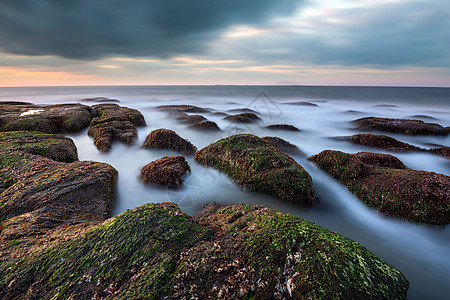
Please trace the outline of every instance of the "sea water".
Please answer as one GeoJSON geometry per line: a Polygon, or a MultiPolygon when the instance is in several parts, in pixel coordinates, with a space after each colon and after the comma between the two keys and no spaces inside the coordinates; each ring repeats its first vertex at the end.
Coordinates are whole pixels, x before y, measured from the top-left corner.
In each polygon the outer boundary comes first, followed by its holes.
{"type": "MultiPolygon", "coordinates": [[[[368,151],[393,154],[403,161],[409,169],[423,170],[450,175],[450,161],[437,155],[426,153],[393,153],[352,144],[335,138],[357,134],[350,121],[363,117],[417,118],[446,126],[450,126],[450,89],[446,88],[285,86],[107,86],[102,87],[44,87],[0,88],[0,101],[26,101],[39,104],[76,102],[81,99],[102,96],[121,100],[120,105],[138,109],[145,117],[148,126],[139,128],[136,143],[130,146],[115,142],[110,152],[104,153],[97,150],[86,131],[69,135],[75,142],[80,160],[91,160],[109,163],[119,171],[113,215],[146,203],[170,201],[178,204],[185,213],[195,215],[206,203],[215,202],[225,205],[242,203],[266,205],[296,215],[355,240],[403,272],[410,282],[409,299],[444,299],[450,295],[450,227],[439,227],[416,224],[388,217],[364,205],[341,184],[306,159],[326,149],[338,150],[350,153],[368,151]],[[190,141],[200,149],[219,139],[238,133],[250,133],[260,136],[278,136],[299,147],[304,154],[293,156],[312,176],[317,202],[312,208],[283,201],[259,193],[243,191],[227,177],[218,171],[198,165],[190,155],[186,157],[192,171],[184,177],[185,183],[181,189],[174,191],[159,189],[143,184],[139,177],[140,169],[150,162],[164,156],[177,154],[170,151],[144,149],[142,145],[148,133],[157,128],[171,129],[190,141]],[[170,118],[169,114],[155,110],[155,106],[167,104],[189,104],[207,108],[219,112],[226,112],[231,109],[250,108],[258,112],[263,120],[257,124],[231,124],[220,116],[204,113],[206,118],[217,123],[222,132],[204,132],[192,130],[170,118]],[[301,132],[269,131],[263,127],[271,124],[289,124],[298,127],[301,132]],[[307,102],[314,105],[294,105],[298,102],[307,102]]],[[[426,136],[408,136],[397,134],[387,134],[401,141],[428,149],[433,145],[450,146],[450,137],[426,136]]]]}

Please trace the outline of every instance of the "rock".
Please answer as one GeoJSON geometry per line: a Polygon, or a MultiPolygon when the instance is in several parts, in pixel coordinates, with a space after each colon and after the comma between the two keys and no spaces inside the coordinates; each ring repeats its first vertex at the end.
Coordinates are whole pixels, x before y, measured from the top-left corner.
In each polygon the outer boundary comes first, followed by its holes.
{"type": "Polygon", "coordinates": [[[151,203],[125,212],[73,238],[22,258],[19,264],[8,263],[0,265],[0,291],[6,299],[28,298],[33,299],[87,299],[96,298],[135,299],[144,297],[155,299],[325,299],[406,299],[409,283],[403,274],[356,242],[297,217],[263,206],[237,205],[225,207],[210,204],[195,218],[186,215],[173,203],[151,203]]]}
{"type": "Polygon", "coordinates": [[[423,151],[424,149],[399,141],[394,138],[385,135],[367,134],[357,134],[349,137],[345,137],[346,140],[355,144],[358,144],[386,150],[399,152],[414,151],[423,151]]]}
{"type": "Polygon", "coordinates": [[[212,112],[209,114],[216,116],[221,116],[225,117],[230,115],[229,114],[224,112],[212,112]]]}
{"type": "Polygon", "coordinates": [[[169,111],[177,110],[182,112],[197,113],[205,113],[210,112],[210,110],[205,108],[197,107],[199,106],[187,105],[160,105],[162,106],[158,106],[155,108],[161,111],[166,111],[171,112],[169,111]]]}
{"type": "Polygon", "coordinates": [[[263,140],[271,144],[282,152],[289,155],[304,155],[304,153],[296,146],[290,143],[289,142],[278,137],[266,136],[267,137],[262,137],[263,140]]]}
{"type": "Polygon", "coordinates": [[[441,147],[437,148],[433,148],[429,150],[427,151],[429,151],[436,154],[440,155],[448,159],[450,159],[450,147],[441,147]]]}
{"type": "Polygon", "coordinates": [[[191,115],[185,114],[183,113],[182,115],[178,115],[176,118],[177,121],[182,124],[186,124],[190,125],[205,121],[207,121],[208,120],[204,117],[200,115],[191,115]]]}
{"type": "Polygon", "coordinates": [[[158,129],[149,133],[145,141],[143,146],[147,148],[158,149],[170,149],[170,150],[184,153],[189,154],[193,154],[198,150],[193,144],[179,136],[175,131],[164,129],[158,129]]]}
{"type": "Polygon", "coordinates": [[[446,175],[423,171],[407,170],[403,164],[390,155],[367,153],[348,154],[339,151],[325,150],[309,159],[347,186],[350,191],[368,206],[373,207],[387,215],[401,218],[415,222],[437,225],[446,225],[450,223],[450,177],[446,175]]]}
{"type": "Polygon", "coordinates": [[[256,114],[252,113],[240,113],[242,114],[232,115],[228,116],[223,119],[234,123],[254,123],[257,121],[261,120],[256,114]]]}
{"type": "Polygon", "coordinates": [[[202,122],[191,124],[193,125],[188,126],[188,128],[197,130],[206,131],[221,131],[221,130],[218,125],[214,122],[210,121],[202,121],[202,122]]]}
{"type": "Polygon", "coordinates": [[[264,193],[285,200],[294,202],[311,204],[314,198],[314,194],[310,175],[298,164],[290,157],[284,154],[264,140],[253,135],[245,134],[228,137],[218,141],[204,148],[195,154],[195,160],[204,165],[216,168],[224,172],[241,186],[245,189],[264,193]]]}
{"type": "Polygon", "coordinates": [[[291,131],[295,131],[299,132],[300,130],[296,127],[292,125],[284,124],[272,124],[274,125],[269,125],[263,128],[270,130],[280,130],[291,131]]]}
{"type": "Polygon", "coordinates": [[[143,167],[141,171],[141,176],[140,176],[143,181],[163,187],[172,188],[172,189],[180,187],[184,181],[180,178],[188,171],[190,171],[190,168],[186,161],[184,157],[180,155],[168,157],[167,156],[152,162],[143,167]]]}
{"type": "Polygon", "coordinates": [[[414,116],[410,116],[410,118],[417,119],[430,120],[434,121],[438,120],[438,119],[431,116],[425,115],[412,115],[414,116]]]}
{"type": "Polygon", "coordinates": [[[235,113],[251,113],[258,114],[258,112],[254,110],[247,108],[240,108],[236,109],[231,109],[226,112],[235,113]]]}
{"type": "Polygon", "coordinates": [[[302,101],[299,101],[295,102],[285,102],[281,104],[285,104],[290,105],[307,106],[318,106],[317,104],[309,102],[302,101]]]}
{"type": "Polygon", "coordinates": [[[119,103],[121,102],[117,99],[113,99],[105,97],[95,97],[93,98],[85,98],[80,100],[80,102],[88,102],[105,103],[119,103]]]}
{"type": "Polygon", "coordinates": [[[48,134],[40,132],[24,131],[11,131],[9,132],[0,132],[0,148],[4,151],[9,151],[20,150],[32,154],[44,156],[60,162],[73,162],[78,160],[77,151],[75,144],[72,140],[61,135],[52,134],[48,134]]]}
{"type": "Polygon", "coordinates": [[[34,105],[34,104],[29,102],[15,101],[0,101],[0,105],[34,105]]]}
{"type": "Polygon", "coordinates": [[[397,105],[387,104],[379,104],[377,105],[373,105],[373,107],[377,107],[388,108],[398,108],[398,106],[397,105]]]}
{"type": "Polygon", "coordinates": [[[113,140],[116,139],[126,144],[131,144],[137,135],[137,131],[136,126],[145,126],[146,124],[145,120],[141,113],[137,110],[125,107],[121,107],[116,104],[100,104],[93,106],[94,112],[97,116],[92,121],[88,131],[88,135],[94,138],[94,143],[100,151],[107,151],[111,148],[113,140]]]}
{"type": "Polygon", "coordinates": [[[445,128],[440,125],[433,123],[426,123],[420,120],[402,119],[379,118],[375,117],[367,117],[353,121],[357,128],[361,130],[375,130],[382,131],[399,133],[411,135],[449,135],[445,128]]]}
{"type": "Polygon", "coordinates": [[[91,108],[80,104],[35,105],[27,105],[17,104],[7,105],[0,103],[0,131],[25,131],[29,130],[53,133],[78,132],[88,127],[92,119],[91,108]]]}
{"type": "Polygon", "coordinates": [[[22,150],[0,151],[0,261],[26,256],[39,248],[48,245],[56,240],[63,240],[71,237],[83,228],[99,223],[110,217],[110,211],[113,201],[114,186],[118,171],[106,164],[89,161],[77,161],[70,163],[63,163],[41,156],[33,155],[22,150]]]}

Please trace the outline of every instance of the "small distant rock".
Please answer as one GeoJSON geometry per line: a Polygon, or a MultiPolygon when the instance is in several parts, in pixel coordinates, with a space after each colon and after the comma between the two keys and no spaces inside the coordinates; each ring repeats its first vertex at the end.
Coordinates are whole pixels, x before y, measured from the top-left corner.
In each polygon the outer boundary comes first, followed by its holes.
{"type": "Polygon", "coordinates": [[[252,113],[240,113],[242,114],[232,115],[228,116],[223,119],[234,123],[254,123],[257,121],[261,120],[256,114],[252,113]]]}
{"type": "Polygon", "coordinates": [[[179,136],[175,131],[166,129],[158,129],[151,132],[147,137],[145,141],[143,146],[147,148],[158,149],[169,149],[173,151],[177,151],[188,154],[192,154],[196,152],[197,148],[193,144],[179,136]]]}
{"type": "Polygon", "coordinates": [[[262,137],[262,139],[271,144],[282,152],[289,155],[304,155],[304,153],[296,146],[292,144],[285,140],[278,137],[268,136],[264,137],[262,137]]]}
{"type": "Polygon", "coordinates": [[[0,101],[0,105],[34,105],[34,104],[29,102],[15,101],[0,101]]]}
{"type": "Polygon", "coordinates": [[[307,106],[318,106],[317,104],[309,102],[303,101],[298,101],[296,102],[285,102],[282,104],[290,105],[307,106]]]}
{"type": "Polygon", "coordinates": [[[442,156],[448,159],[450,159],[450,147],[441,147],[437,148],[433,148],[429,150],[431,152],[442,156]]]}
{"type": "Polygon", "coordinates": [[[352,114],[361,114],[364,112],[353,110],[348,110],[345,112],[352,114]]]}
{"type": "Polygon", "coordinates": [[[209,114],[216,116],[225,116],[223,117],[229,116],[229,114],[224,112],[212,112],[209,114]]]}
{"type": "Polygon", "coordinates": [[[392,151],[402,152],[409,151],[423,151],[424,149],[399,141],[394,138],[385,135],[369,134],[357,134],[352,136],[343,138],[355,144],[363,145],[382,149],[392,151]]]}
{"type": "Polygon", "coordinates": [[[438,124],[432,123],[426,123],[420,120],[408,119],[397,119],[387,118],[369,117],[358,119],[353,121],[357,128],[361,130],[375,130],[382,131],[399,133],[411,135],[448,135],[448,132],[445,128],[438,124]]]}
{"type": "Polygon", "coordinates": [[[158,106],[155,108],[161,111],[167,111],[178,110],[183,112],[196,113],[206,113],[210,112],[210,110],[205,108],[197,107],[199,106],[189,105],[160,105],[162,106],[158,106]]]}
{"type": "Polygon", "coordinates": [[[113,99],[105,97],[95,97],[93,98],[85,98],[80,100],[80,102],[89,102],[106,103],[119,103],[121,102],[117,99],[113,99]]]}
{"type": "Polygon", "coordinates": [[[296,132],[302,131],[296,127],[292,125],[284,124],[272,124],[274,125],[269,125],[265,127],[265,129],[272,130],[277,130],[294,131],[298,131],[296,132]]]}
{"type": "Polygon", "coordinates": [[[377,105],[373,105],[373,107],[377,107],[390,108],[398,108],[398,107],[397,105],[387,104],[379,104],[377,105]]]}
{"type": "Polygon", "coordinates": [[[414,116],[410,116],[410,118],[420,119],[427,120],[439,120],[436,118],[431,116],[425,115],[412,115],[414,116]]]}
{"type": "Polygon", "coordinates": [[[188,126],[188,128],[197,130],[208,131],[221,131],[221,130],[218,125],[214,122],[210,121],[206,120],[208,121],[204,121],[192,124],[193,125],[188,126]]]}
{"type": "Polygon", "coordinates": [[[200,115],[190,115],[183,113],[182,114],[177,116],[176,119],[179,123],[184,124],[190,125],[193,124],[205,121],[207,121],[207,120],[204,116],[200,115]]]}
{"type": "Polygon", "coordinates": [[[190,171],[190,168],[184,157],[180,155],[168,157],[167,156],[152,162],[143,167],[141,171],[141,177],[144,182],[146,182],[157,185],[157,186],[175,189],[181,186],[184,181],[180,178],[188,171],[190,171]]]}
{"type": "Polygon", "coordinates": [[[258,112],[254,110],[247,108],[240,108],[236,109],[232,109],[226,111],[228,112],[233,113],[251,113],[258,114],[258,112]]]}

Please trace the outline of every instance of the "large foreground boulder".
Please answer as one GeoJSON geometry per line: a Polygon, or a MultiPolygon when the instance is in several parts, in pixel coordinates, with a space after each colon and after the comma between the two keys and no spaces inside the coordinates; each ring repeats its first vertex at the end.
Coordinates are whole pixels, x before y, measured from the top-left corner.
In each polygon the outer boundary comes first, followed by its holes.
{"type": "Polygon", "coordinates": [[[236,205],[228,207],[208,206],[195,218],[183,214],[176,205],[169,203],[145,205],[125,212],[74,238],[23,258],[17,263],[4,263],[0,265],[0,294],[7,299],[29,298],[34,299],[267,299],[405,299],[409,284],[403,274],[355,242],[297,217],[279,212],[264,206],[236,205]]]}
{"type": "Polygon", "coordinates": [[[121,107],[116,104],[98,104],[100,105],[93,105],[94,113],[98,116],[93,119],[88,132],[88,135],[94,138],[94,143],[100,151],[107,151],[111,148],[113,140],[117,139],[125,144],[129,144],[133,142],[137,135],[137,131],[136,126],[145,126],[146,124],[144,117],[138,110],[125,107],[121,107]]]}
{"type": "Polygon", "coordinates": [[[30,130],[51,133],[78,132],[88,127],[92,119],[91,110],[89,106],[78,104],[37,105],[21,104],[5,104],[0,101],[0,131],[25,131],[30,130]]]}
{"type": "Polygon", "coordinates": [[[409,170],[396,158],[390,155],[363,152],[355,154],[349,154],[338,151],[325,150],[309,159],[345,185],[353,193],[367,205],[376,208],[381,212],[390,216],[399,217],[411,221],[436,225],[446,225],[450,223],[450,177],[445,175],[432,172],[409,170]]]}
{"type": "Polygon", "coordinates": [[[175,131],[166,129],[157,129],[150,132],[143,144],[144,147],[154,149],[168,149],[174,151],[181,152],[187,154],[192,154],[196,152],[197,148],[191,143],[185,139],[179,136],[175,131]]]}
{"type": "Polygon", "coordinates": [[[195,160],[202,164],[218,169],[225,173],[245,189],[265,193],[287,201],[311,204],[314,198],[311,176],[293,159],[280,151],[269,143],[260,138],[253,135],[245,134],[240,135],[235,135],[218,141],[204,148],[195,154],[195,160]]]}
{"type": "Polygon", "coordinates": [[[141,169],[141,174],[140,176],[143,181],[157,186],[170,188],[174,189],[179,187],[182,185],[183,181],[181,177],[188,171],[190,171],[190,168],[184,157],[180,155],[174,155],[176,156],[167,157],[167,156],[160,159],[154,161],[148,164],[141,169]]]}
{"type": "Polygon", "coordinates": [[[448,130],[444,127],[438,124],[432,123],[426,123],[420,120],[408,119],[397,119],[387,118],[369,117],[354,120],[353,122],[359,130],[373,130],[390,132],[406,134],[411,135],[448,135],[448,130]]]}

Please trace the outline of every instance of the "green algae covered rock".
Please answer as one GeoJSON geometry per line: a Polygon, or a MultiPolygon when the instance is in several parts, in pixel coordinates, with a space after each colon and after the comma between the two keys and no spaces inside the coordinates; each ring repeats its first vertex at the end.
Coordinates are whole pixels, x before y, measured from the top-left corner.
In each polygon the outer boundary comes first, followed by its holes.
{"type": "Polygon", "coordinates": [[[78,160],[77,151],[75,144],[72,140],[61,135],[52,134],[48,134],[40,132],[26,131],[12,131],[8,132],[0,132],[0,148],[4,151],[22,150],[31,154],[44,156],[60,162],[73,162],[78,160]]]}
{"type": "Polygon", "coordinates": [[[438,225],[446,225],[450,223],[450,177],[445,175],[432,172],[408,170],[401,161],[391,155],[363,152],[355,154],[349,154],[338,151],[325,150],[309,159],[348,187],[348,189],[367,205],[375,208],[387,215],[397,217],[416,222],[438,225]]]}
{"type": "Polygon", "coordinates": [[[0,103],[0,131],[25,131],[29,130],[36,131],[40,131],[48,133],[78,132],[88,127],[92,119],[91,110],[89,106],[78,104],[35,105],[23,104],[17,104],[13,105],[0,103]]]}
{"type": "Polygon", "coordinates": [[[297,217],[279,212],[264,206],[236,205],[228,207],[208,206],[195,218],[183,214],[174,203],[146,204],[125,212],[65,242],[45,248],[22,259],[16,264],[6,263],[0,264],[0,294],[9,299],[29,298],[34,299],[187,299],[267,299],[271,298],[300,299],[405,299],[409,284],[404,275],[357,243],[297,217]]]}
{"type": "Polygon", "coordinates": [[[311,204],[314,198],[311,176],[293,159],[280,151],[269,143],[260,138],[253,135],[245,134],[241,134],[222,139],[204,148],[196,153],[195,159],[201,164],[219,169],[234,180],[245,189],[265,193],[287,201],[311,204]]]}

